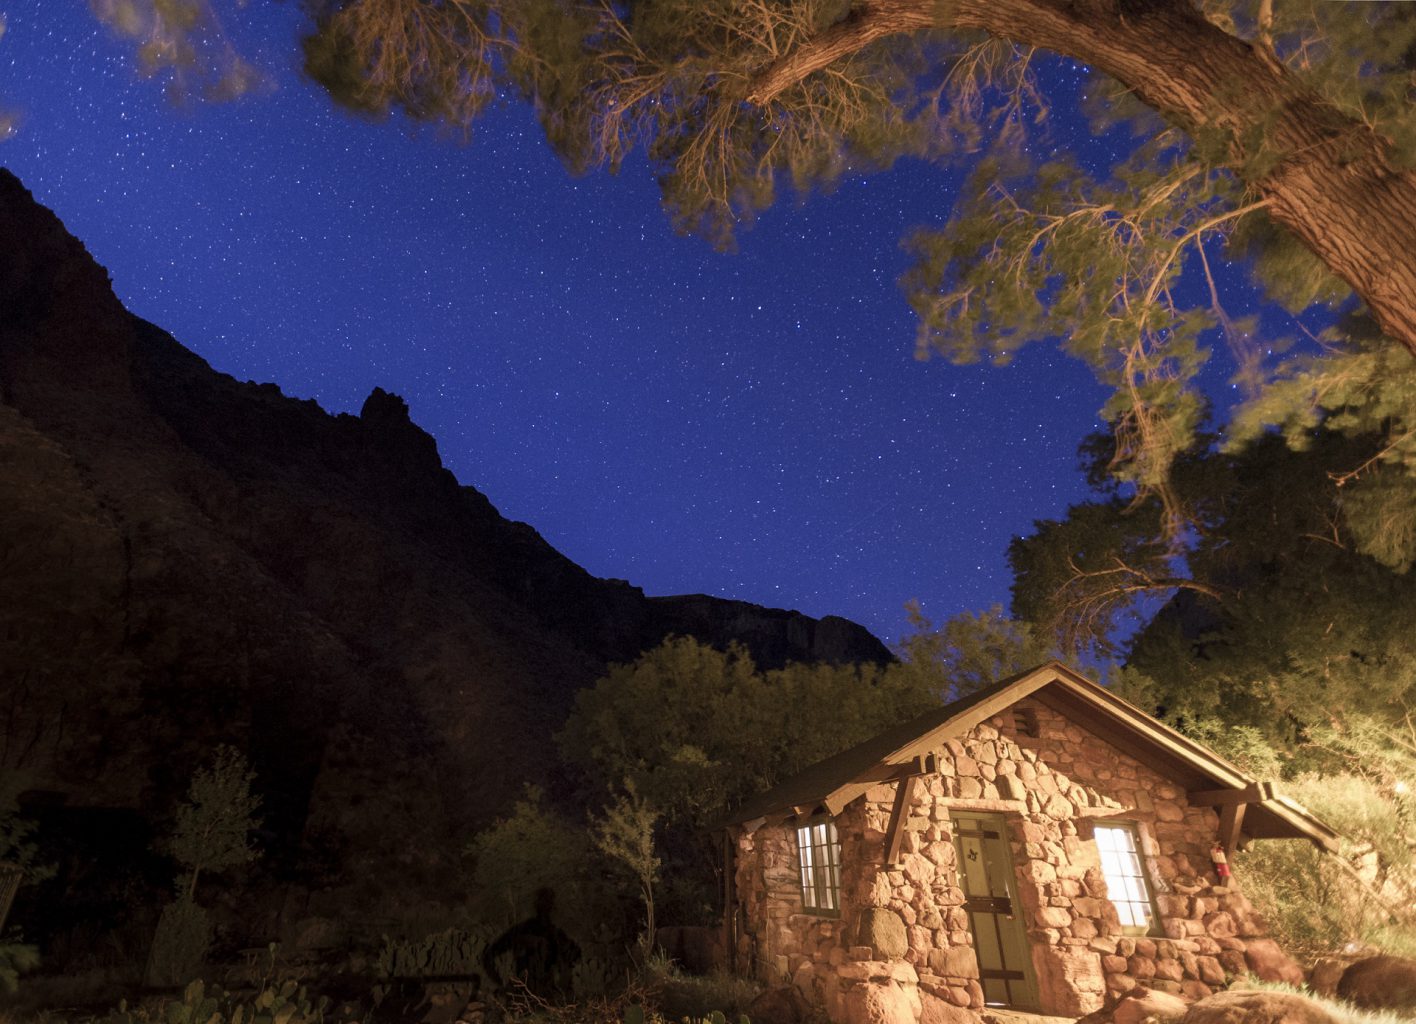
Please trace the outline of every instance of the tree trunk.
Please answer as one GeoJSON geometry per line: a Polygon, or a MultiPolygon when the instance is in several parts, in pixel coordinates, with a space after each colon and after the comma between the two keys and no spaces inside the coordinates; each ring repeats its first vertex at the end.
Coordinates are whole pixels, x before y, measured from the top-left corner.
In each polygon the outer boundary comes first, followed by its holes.
{"type": "Polygon", "coordinates": [[[1230,139],[1231,165],[1256,195],[1270,201],[1267,213],[1291,231],[1366,302],[1384,331],[1416,355],[1416,173],[1393,166],[1386,141],[1361,122],[1326,104],[1260,46],[1237,38],[1205,19],[1185,0],[928,0],[871,0],[848,20],[764,71],[751,94],[754,102],[765,102],[795,80],[889,32],[918,31],[918,20],[930,15],[935,26],[977,30],[1076,59],[1117,79],[1162,116],[1189,132],[1223,130],[1230,139]],[[1246,173],[1244,140],[1258,138],[1278,160],[1261,173],[1246,173]]]}

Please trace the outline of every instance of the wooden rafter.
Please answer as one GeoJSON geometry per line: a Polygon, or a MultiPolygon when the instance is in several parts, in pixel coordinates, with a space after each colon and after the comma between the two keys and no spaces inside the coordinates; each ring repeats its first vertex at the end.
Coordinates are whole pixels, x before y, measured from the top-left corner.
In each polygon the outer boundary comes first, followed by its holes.
{"type": "Polygon", "coordinates": [[[1271,799],[1275,796],[1274,789],[1271,783],[1262,782],[1251,784],[1242,788],[1192,791],[1186,794],[1190,805],[1203,806],[1222,806],[1245,805],[1271,799]]]}

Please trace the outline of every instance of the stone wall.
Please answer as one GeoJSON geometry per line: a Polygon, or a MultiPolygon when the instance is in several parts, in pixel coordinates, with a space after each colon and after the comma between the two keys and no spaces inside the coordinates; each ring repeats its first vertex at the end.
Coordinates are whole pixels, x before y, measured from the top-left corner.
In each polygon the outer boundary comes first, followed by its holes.
{"type": "Polygon", "coordinates": [[[740,837],[736,883],[744,919],[738,963],[769,979],[789,981],[825,1008],[833,1020],[879,1024],[946,1024],[976,1020],[984,1004],[949,822],[952,810],[994,812],[1005,817],[1042,1011],[1059,1015],[1081,1015],[1140,984],[1197,999],[1247,972],[1292,980],[1295,967],[1263,933],[1263,926],[1237,887],[1219,885],[1208,856],[1219,826],[1213,808],[1188,806],[1183,788],[1043,705],[1029,705],[1028,735],[1019,734],[1013,714],[1000,715],[940,749],[938,772],[916,779],[898,864],[882,866],[895,785],[875,786],[835,819],[842,847],[841,914],[835,919],[802,913],[794,829],[790,824],[764,827],[740,837]],[[1091,829],[1108,817],[1134,824],[1159,916],[1159,935],[1125,937],[1107,891],[1091,829]]]}

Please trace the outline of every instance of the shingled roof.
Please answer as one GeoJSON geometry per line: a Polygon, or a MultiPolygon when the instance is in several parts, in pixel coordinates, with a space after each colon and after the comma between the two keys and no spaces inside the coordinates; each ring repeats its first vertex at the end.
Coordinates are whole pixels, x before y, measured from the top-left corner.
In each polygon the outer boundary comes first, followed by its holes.
{"type": "Polygon", "coordinates": [[[1211,750],[1191,740],[1059,662],[1054,661],[1004,679],[987,688],[898,725],[858,745],[815,764],[741,805],[727,823],[732,825],[824,811],[835,814],[870,788],[921,759],[1027,697],[1047,706],[1184,787],[1193,797],[1203,795],[1206,802],[1246,804],[1242,830],[1250,838],[1304,838],[1329,851],[1336,848],[1337,833],[1293,800],[1278,794],[1271,784],[1259,782],[1211,750]]]}

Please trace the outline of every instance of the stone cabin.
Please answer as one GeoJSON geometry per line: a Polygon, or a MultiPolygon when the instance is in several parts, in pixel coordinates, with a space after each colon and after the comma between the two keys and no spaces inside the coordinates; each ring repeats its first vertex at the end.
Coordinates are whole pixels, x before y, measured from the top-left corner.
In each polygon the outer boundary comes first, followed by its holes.
{"type": "Polygon", "coordinates": [[[862,1024],[973,1024],[987,1006],[1076,1017],[1141,984],[1197,999],[1245,974],[1302,980],[1218,861],[1252,839],[1304,838],[1331,852],[1337,835],[1302,807],[1084,677],[1054,661],[905,723],[803,771],[741,807],[727,831],[727,943],[736,969],[795,986],[835,1021],[862,1024]]]}

